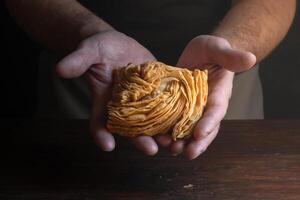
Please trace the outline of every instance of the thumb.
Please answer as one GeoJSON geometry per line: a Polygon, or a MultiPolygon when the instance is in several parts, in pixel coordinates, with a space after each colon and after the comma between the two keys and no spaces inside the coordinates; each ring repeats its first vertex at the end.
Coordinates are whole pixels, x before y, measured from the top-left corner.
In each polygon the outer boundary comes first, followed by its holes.
{"type": "Polygon", "coordinates": [[[56,70],[57,74],[63,78],[74,78],[78,77],[82,75],[88,70],[90,66],[96,62],[96,58],[95,54],[91,53],[85,49],[78,49],[65,57],[60,61],[58,62],[56,66],[56,70]]]}
{"type": "Polygon", "coordinates": [[[251,68],[256,62],[256,57],[253,53],[245,51],[234,49],[230,47],[229,43],[224,45],[217,45],[212,48],[209,48],[208,56],[211,63],[217,64],[230,71],[235,72],[240,72],[245,71],[251,68]]]}

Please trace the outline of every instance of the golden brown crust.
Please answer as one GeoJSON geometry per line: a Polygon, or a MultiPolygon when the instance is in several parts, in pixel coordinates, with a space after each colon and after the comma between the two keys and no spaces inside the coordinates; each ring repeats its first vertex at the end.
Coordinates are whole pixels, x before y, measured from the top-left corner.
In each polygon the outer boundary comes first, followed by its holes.
{"type": "Polygon", "coordinates": [[[169,66],[159,62],[147,62],[140,65],[134,65],[130,64],[123,68],[117,70],[114,82],[113,95],[112,100],[107,104],[108,112],[108,118],[107,127],[109,131],[123,136],[132,137],[143,135],[152,136],[161,133],[165,133],[173,128],[172,136],[174,140],[185,137],[191,133],[196,123],[200,118],[207,101],[208,90],[207,79],[207,71],[201,71],[197,69],[193,71],[186,69],[169,66]]]}

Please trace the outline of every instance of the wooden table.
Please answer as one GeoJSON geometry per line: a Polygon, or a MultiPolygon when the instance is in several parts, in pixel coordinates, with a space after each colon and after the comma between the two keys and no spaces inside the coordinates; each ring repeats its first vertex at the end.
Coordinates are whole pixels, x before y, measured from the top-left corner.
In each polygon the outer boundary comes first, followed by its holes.
{"type": "Polygon", "coordinates": [[[224,121],[218,137],[204,154],[194,161],[189,161],[182,157],[171,157],[165,148],[159,154],[153,157],[148,157],[143,155],[122,139],[118,139],[120,144],[114,153],[104,153],[97,149],[88,133],[88,122],[83,120],[63,121],[2,120],[0,129],[1,135],[0,200],[29,199],[83,199],[87,200],[100,199],[132,199],[167,200],[171,199],[182,200],[186,199],[215,200],[252,200],[256,199],[273,200],[300,200],[300,120],[270,121],[224,121]]]}

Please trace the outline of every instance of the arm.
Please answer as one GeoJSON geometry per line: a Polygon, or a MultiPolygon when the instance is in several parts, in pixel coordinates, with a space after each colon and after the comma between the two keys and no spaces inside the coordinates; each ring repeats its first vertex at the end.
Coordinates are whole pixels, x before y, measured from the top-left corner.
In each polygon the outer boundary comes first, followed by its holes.
{"type": "Polygon", "coordinates": [[[178,62],[178,66],[189,66],[197,68],[205,67],[207,63],[216,65],[216,67],[208,68],[209,78],[209,94],[206,108],[202,118],[199,121],[195,128],[193,138],[185,145],[186,141],[179,141],[172,145],[173,153],[177,154],[185,148],[185,152],[188,158],[192,159],[200,155],[209,145],[217,135],[220,124],[226,113],[231,95],[233,83],[234,73],[244,71],[252,67],[257,62],[259,62],[268,55],[283,38],[287,32],[290,26],[295,13],[296,0],[236,0],[232,7],[215,31],[210,35],[202,35],[195,38],[190,41],[182,53],[178,62]]]}
{"type": "Polygon", "coordinates": [[[255,54],[258,63],[263,59],[276,47],[286,34],[291,24],[295,14],[296,6],[296,0],[235,0],[231,9],[214,32],[213,35],[227,39],[233,48],[249,51],[255,54]]]}
{"type": "Polygon", "coordinates": [[[98,32],[114,29],[108,24],[74,0],[61,0],[57,1],[51,0],[42,0],[44,1],[36,0],[6,0],[7,7],[10,13],[21,27],[39,42],[49,49],[56,52],[65,53],[75,49],[82,40],[98,32]]]}
{"type": "MultiPolygon", "coordinates": [[[[7,0],[6,3],[11,14],[21,26],[25,30],[46,47],[57,53],[62,53],[67,54],[61,61],[57,63],[56,70],[61,77],[68,78],[73,78],[84,75],[89,84],[91,95],[91,104],[90,129],[96,143],[103,151],[112,151],[115,147],[115,142],[114,137],[105,127],[106,105],[111,92],[112,76],[112,72],[115,68],[127,65],[129,63],[139,64],[151,60],[155,60],[154,56],[144,47],[132,38],[114,30],[111,26],[82,6],[78,2],[74,0],[7,0]]],[[[141,136],[131,139],[132,143],[140,150],[148,155],[152,155],[156,153],[159,148],[153,138],[149,136],[141,136]]]]}

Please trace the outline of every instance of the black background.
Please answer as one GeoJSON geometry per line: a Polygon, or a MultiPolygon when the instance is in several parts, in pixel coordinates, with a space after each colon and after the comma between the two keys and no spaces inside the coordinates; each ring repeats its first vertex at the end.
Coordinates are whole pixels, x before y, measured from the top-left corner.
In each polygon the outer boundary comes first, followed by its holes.
{"type": "Polygon", "coordinates": [[[0,109],[1,117],[29,117],[33,116],[36,110],[37,98],[37,67],[38,57],[41,47],[37,44],[25,33],[21,30],[10,16],[5,8],[4,4],[1,0],[1,23],[2,27],[1,46],[1,73],[0,84],[1,94],[0,109]]]}

